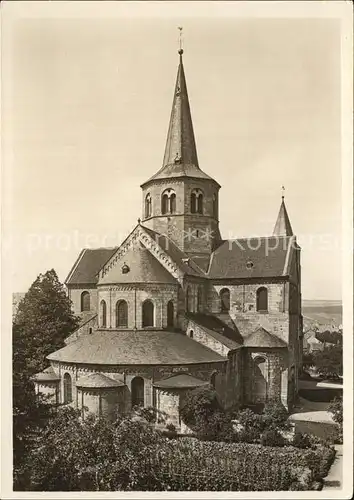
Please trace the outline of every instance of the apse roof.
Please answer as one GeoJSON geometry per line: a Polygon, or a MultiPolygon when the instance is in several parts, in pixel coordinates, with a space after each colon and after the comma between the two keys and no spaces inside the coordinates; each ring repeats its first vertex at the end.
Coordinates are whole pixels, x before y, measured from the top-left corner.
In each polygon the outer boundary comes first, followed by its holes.
{"type": "Polygon", "coordinates": [[[91,388],[103,388],[124,387],[125,385],[123,381],[115,380],[101,373],[93,373],[89,375],[81,377],[76,383],[76,387],[91,388]]]}
{"type": "Polygon", "coordinates": [[[166,389],[169,388],[173,389],[184,388],[192,388],[209,385],[209,382],[200,379],[187,374],[178,374],[165,379],[153,383],[154,387],[166,389]]]}
{"type": "Polygon", "coordinates": [[[159,330],[132,330],[118,331],[98,330],[91,335],[79,337],[78,340],[48,355],[48,360],[85,364],[120,365],[171,365],[204,363],[225,361],[226,358],[193,340],[182,333],[159,330]]]}

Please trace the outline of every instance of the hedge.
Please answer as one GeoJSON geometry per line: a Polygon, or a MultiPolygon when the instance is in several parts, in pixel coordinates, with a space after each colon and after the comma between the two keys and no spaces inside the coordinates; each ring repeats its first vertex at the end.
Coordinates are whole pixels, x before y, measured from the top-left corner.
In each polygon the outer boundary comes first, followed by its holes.
{"type": "Polygon", "coordinates": [[[145,465],[146,474],[140,476],[138,485],[134,489],[145,490],[198,491],[278,491],[318,489],[327,473],[336,453],[332,448],[321,446],[304,450],[292,447],[275,448],[258,445],[211,442],[200,441],[194,438],[184,438],[177,440],[170,440],[167,446],[145,465]]]}

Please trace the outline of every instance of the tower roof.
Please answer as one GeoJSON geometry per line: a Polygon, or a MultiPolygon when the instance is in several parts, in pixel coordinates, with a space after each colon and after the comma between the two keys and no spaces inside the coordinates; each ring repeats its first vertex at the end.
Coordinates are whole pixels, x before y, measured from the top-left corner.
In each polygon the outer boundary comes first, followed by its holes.
{"type": "Polygon", "coordinates": [[[143,185],[153,180],[181,177],[192,177],[216,181],[202,171],[199,167],[193,127],[188,96],[187,88],[182,58],[183,50],[179,49],[179,63],[173,101],[162,168],[153,176],[147,181],[143,185]]]}
{"type": "Polygon", "coordinates": [[[279,212],[277,220],[273,231],[273,235],[276,236],[293,236],[293,233],[288,214],[286,208],[284,200],[284,196],[282,196],[282,201],[279,212]]]}

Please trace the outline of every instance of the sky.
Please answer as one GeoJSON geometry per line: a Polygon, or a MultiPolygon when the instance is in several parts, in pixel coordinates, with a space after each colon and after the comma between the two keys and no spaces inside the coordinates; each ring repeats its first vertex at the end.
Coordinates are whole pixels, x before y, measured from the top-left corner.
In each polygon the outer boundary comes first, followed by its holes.
{"type": "Polygon", "coordinates": [[[162,18],[85,17],[33,17],[15,20],[8,30],[3,50],[8,70],[4,87],[4,182],[6,191],[4,248],[11,261],[11,279],[13,292],[25,292],[38,274],[53,267],[64,281],[82,247],[114,246],[122,242],[136,224],[142,210],[141,184],[161,168],[178,64],[178,26],[183,26],[184,64],[200,167],[220,183],[220,227],[223,238],[271,236],[281,202],[281,186],[285,185],[285,200],[293,230],[302,248],[302,295],[304,299],[341,299],[341,128],[340,31],[338,22],[332,19],[207,17],[173,16],[162,18]]]}

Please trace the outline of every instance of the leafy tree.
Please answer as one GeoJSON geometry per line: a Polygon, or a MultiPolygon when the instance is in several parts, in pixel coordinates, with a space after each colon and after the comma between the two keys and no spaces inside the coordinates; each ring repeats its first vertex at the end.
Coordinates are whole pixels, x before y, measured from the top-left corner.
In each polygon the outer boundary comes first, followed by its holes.
{"type": "Polygon", "coordinates": [[[146,423],[128,418],[119,418],[114,423],[91,414],[83,420],[80,416],[80,412],[69,407],[64,407],[59,409],[56,416],[50,420],[48,425],[42,434],[40,444],[31,453],[28,461],[31,489],[37,491],[55,491],[116,490],[147,489],[145,485],[153,480],[154,468],[146,468],[146,463],[152,462],[158,453],[163,453],[166,441],[161,434],[146,423]]]}
{"type": "Polygon", "coordinates": [[[219,401],[215,390],[210,387],[200,387],[187,392],[180,406],[180,415],[183,421],[195,431],[204,433],[210,430],[212,422],[213,420],[217,426],[217,421],[220,420],[219,414],[224,413],[219,401]]]}
{"type": "Polygon", "coordinates": [[[45,368],[47,364],[46,357],[49,353],[65,345],[64,338],[73,332],[78,324],[78,320],[74,315],[71,309],[71,304],[54,270],[51,270],[38,276],[19,305],[13,324],[13,434],[15,482],[20,481],[21,473],[21,468],[25,462],[26,456],[34,441],[38,432],[45,424],[52,410],[45,403],[45,398],[35,395],[32,376],[45,368]]]}
{"type": "Polygon", "coordinates": [[[315,336],[318,340],[326,345],[327,343],[336,345],[338,344],[342,344],[342,333],[339,331],[323,330],[325,331],[317,331],[315,335],[315,336]]]}
{"type": "Polygon", "coordinates": [[[317,370],[320,375],[329,378],[338,378],[342,375],[343,369],[343,358],[342,345],[331,345],[327,346],[321,351],[314,353],[314,363],[317,370]]]}

